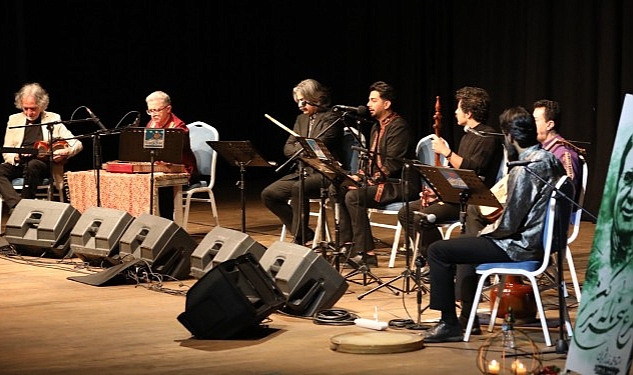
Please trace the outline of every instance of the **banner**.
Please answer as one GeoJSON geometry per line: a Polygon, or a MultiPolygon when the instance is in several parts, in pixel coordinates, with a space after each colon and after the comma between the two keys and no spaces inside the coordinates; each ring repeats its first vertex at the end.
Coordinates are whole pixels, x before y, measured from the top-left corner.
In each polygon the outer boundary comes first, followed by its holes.
{"type": "Polygon", "coordinates": [[[631,364],[633,349],[633,152],[633,95],[626,94],[608,172],[582,293],[582,297],[576,320],[571,344],[566,363],[567,369],[583,374],[628,374],[631,364]]]}

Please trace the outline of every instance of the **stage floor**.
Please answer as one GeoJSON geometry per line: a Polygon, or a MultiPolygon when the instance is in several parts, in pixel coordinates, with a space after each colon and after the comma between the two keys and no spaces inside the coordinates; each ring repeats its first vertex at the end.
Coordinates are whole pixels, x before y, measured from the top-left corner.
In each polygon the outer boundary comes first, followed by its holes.
{"type": "MultiPolygon", "coordinates": [[[[331,337],[342,334],[376,332],[351,325],[318,325],[309,318],[272,313],[265,322],[268,327],[259,337],[219,340],[196,340],[176,318],[184,310],[186,290],[197,280],[165,281],[162,285],[142,283],[98,287],[70,281],[68,277],[101,272],[100,268],[86,268],[77,257],[67,260],[0,256],[0,287],[3,295],[0,299],[0,373],[5,374],[293,374],[356,374],[373,372],[383,374],[443,374],[452,373],[475,374],[478,349],[491,334],[472,337],[470,342],[428,344],[422,349],[396,354],[352,354],[331,350],[331,337]]],[[[418,293],[407,286],[402,278],[391,285],[409,291],[396,295],[385,287],[358,299],[377,284],[362,285],[362,278],[356,277],[334,307],[372,320],[376,312],[380,321],[413,319],[424,323],[436,321],[440,315],[427,309],[418,318],[418,307],[428,304],[428,296],[423,294],[419,305],[418,293]]],[[[262,184],[250,183],[246,198],[246,233],[266,247],[278,240],[281,226],[275,217],[264,208],[259,198],[262,184]]],[[[221,226],[240,231],[242,215],[240,192],[234,185],[217,186],[216,192],[221,226]]],[[[407,271],[404,252],[399,254],[394,268],[387,267],[394,231],[376,228],[374,235],[379,241],[379,267],[371,270],[385,282],[407,271]]],[[[595,227],[591,222],[582,222],[580,235],[572,247],[579,278],[582,283],[595,227]]],[[[214,222],[208,205],[194,204],[188,233],[198,242],[214,227],[203,224],[214,222]]],[[[545,347],[539,324],[523,328],[543,351],[553,351],[553,347],[545,347]]],[[[555,324],[559,318],[554,293],[546,297],[547,317],[555,324]]],[[[543,354],[543,364],[564,367],[565,354],[543,354]]],[[[572,320],[578,307],[572,296],[569,302],[572,320]]],[[[387,332],[417,333],[405,328],[389,328],[387,332]]],[[[490,304],[484,301],[480,306],[480,314],[486,314],[490,304]]],[[[550,331],[554,343],[558,337],[558,329],[553,325],[550,331]]],[[[380,218],[393,223],[395,216],[380,218]]],[[[500,331],[499,320],[494,332],[500,331]]]]}

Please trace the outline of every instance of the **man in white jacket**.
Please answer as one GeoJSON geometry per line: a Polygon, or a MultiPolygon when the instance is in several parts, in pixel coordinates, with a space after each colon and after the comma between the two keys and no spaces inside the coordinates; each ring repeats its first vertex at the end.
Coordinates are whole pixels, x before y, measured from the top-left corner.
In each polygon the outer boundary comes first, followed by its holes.
{"type": "Polygon", "coordinates": [[[63,184],[63,163],[69,158],[75,155],[82,150],[82,143],[74,137],[61,121],[61,117],[55,113],[46,111],[50,100],[47,92],[37,83],[30,83],[24,85],[15,95],[15,106],[23,112],[9,116],[4,142],[3,151],[19,151],[17,152],[3,152],[4,163],[0,164],[0,193],[5,203],[4,207],[8,211],[15,207],[22,198],[30,199],[35,197],[37,187],[47,177],[53,176],[56,186],[60,191],[63,184]],[[24,187],[19,194],[12,186],[12,180],[19,177],[25,177],[24,187]],[[7,150],[7,148],[30,149],[39,149],[39,153],[34,155],[26,151],[14,150],[7,150]],[[50,165],[48,150],[52,150],[53,166],[50,165]],[[51,142],[48,128],[49,124],[53,129],[51,142]]]}

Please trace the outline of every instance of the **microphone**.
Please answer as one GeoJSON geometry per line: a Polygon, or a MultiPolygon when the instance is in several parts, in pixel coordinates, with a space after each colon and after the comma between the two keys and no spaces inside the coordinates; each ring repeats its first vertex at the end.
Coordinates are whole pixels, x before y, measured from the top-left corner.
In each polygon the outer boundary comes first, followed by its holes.
{"type": "Polygon", "coordinates": [[[139,127],[140,125],[140,113],[137,113],[137,115],[134,122],[133,121],[132,127],[139,127]]]}
{"type": "Polygon", "coordinates": [[[464,126],[464,132],[467,133],[471,133],[480,137],[485,137],[485,135],[478,131],[468,126],[464,126]]]}
{"type": "Polygon", "coordinates": [[[526,166],[532,163],[538,162],[541,160],[522,160],[518,161],[514,161],[508,162],[506,164],[508,168],[508,169],[512,168],[516,166],[526,166]]]}
{"type": "Polygon", "coordinates": [[[85,107],[86,109],[93,121],[94,122],[103,130],[107,130],[107,128],[105,126],[95,114],[87,107],[85,107]]]}
{"type": "Polygon", "coordinates": [[[367,107],[361,105],[361,106],[356,107],[341,105],[337,105],[333,106],[333,111],[338,111],[353,112],[358,114],[362,116],[366,116],[368,114],[368,110],[367,107]]]}
{"type": "Polygon", "coordinates": [[[429,224],[435,223],[436,219],[436,215],[434,214],[429,214],[423,213],[419,211],[414,211],[414,214],[419,215],[423,218],[421,220],[425,222],[426,223],[431,223],[429,224]]]}

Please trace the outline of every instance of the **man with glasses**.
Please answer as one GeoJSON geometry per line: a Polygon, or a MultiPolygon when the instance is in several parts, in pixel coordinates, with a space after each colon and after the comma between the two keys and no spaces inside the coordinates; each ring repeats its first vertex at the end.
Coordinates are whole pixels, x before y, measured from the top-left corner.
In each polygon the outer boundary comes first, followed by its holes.
{"type": "MultiPolygon", "coordinates": [[[[190,133],[184,121],[178,118],[172,111],[171,99],[165,92],[159,91],[155,91],[146,97],[147,108],[146,113],[151,117],[146,127],[151,128],[174,129],[181,129],[185,132],[183,152],[183,163],[187,172],[190,176],[189,181],[190,185],[194,184],[199,182],[199,174],[197,169],[195,156],[191,150],[188,133],[190,133]]],[[[160,187],[158,197],[160,216],[172,220],[174,208],[173,187],[160,187]]]]}

